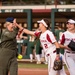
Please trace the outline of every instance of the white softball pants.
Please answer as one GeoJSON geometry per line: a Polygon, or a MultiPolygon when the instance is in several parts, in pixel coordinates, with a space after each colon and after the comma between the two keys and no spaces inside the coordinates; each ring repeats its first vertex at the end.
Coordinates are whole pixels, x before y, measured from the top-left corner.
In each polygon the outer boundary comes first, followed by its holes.
{"type": "MultiPolygon", "coordinates": [[[[57,75],[58,72],[59,74],[60,75],[66,75],[64,68],[64,65],[62,69],[63,70],[57,71],[53,70],[54,61],[56,57],[56,53],[52,53],[47,56],[48,58],[48,75],[57,75]]],[[[62,58],[63,60],[63,55],[62,58]]]]}
{"type": "Polygon", "coordinates": [[[70,53],[65,52],[64,54],[65,56],[65,62],[70,73],[70,75],[75,75],[75,51],[73,54],[72,52],[70,53]]]}

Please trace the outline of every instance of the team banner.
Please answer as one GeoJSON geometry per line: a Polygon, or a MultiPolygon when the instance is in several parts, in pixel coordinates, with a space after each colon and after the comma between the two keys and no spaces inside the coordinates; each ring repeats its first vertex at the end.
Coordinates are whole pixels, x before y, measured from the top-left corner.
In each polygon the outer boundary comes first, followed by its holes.
{"type": "Polygon", "coordinates": [[[58,9],[58,12],[75,12],[75,8],[68,9],[62,8],[63,9],[58,9]]]}
{"type": "MultiPolygon", "coordinates": [[[[0,9],[0,13],[6,13],[10,12],[8,13],[17,12],[25,12],[30,9],[0,9]]],[[[57,9],[59,13],[60,12],[75,12],[75,8],[68,9],[62,8],[61,9],[57,9]]]]}
{"type": "Polygon", "coordinates": [[[8,13],[17,12],[25,12],[31,9],[2,9],[1,8],[0,13],[7,13],[10,12],[8,13]]]}

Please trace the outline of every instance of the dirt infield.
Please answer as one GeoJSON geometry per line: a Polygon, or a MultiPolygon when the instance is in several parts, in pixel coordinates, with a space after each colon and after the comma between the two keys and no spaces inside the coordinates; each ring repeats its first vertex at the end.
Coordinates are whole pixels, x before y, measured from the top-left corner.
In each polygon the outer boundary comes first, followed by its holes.
{"type": "Polygon", "coordinates": [[[24,69],[22,68],[18,70],[18,75],[48,75],[47,70],[45,69],[24,69]]]}
{"type": "MultiPolygon", "coordinates": [[[[48,75],[47,69],[31,69],[19,68],[18,71],[18,75],[48,75]]],[[[65,74],[70,75],[68,71],[65,72],[67,73],[65,74]]]]}

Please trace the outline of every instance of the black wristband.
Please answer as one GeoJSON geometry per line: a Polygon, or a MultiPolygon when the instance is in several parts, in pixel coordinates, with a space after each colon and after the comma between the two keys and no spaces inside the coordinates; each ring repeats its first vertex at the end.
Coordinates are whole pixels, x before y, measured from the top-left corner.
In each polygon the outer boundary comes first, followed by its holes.
{"type": "Polygon", "coordinates": [[[60,52],[60,48],[56,48],[56,53],[59,54],[60,52]]]}

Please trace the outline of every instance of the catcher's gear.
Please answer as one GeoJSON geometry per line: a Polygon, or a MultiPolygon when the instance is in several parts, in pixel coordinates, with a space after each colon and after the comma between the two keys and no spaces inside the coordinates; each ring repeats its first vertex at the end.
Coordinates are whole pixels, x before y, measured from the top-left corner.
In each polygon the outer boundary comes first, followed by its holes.
{"type": "Polygon", "coordinates": [[[53,69],[56,71],[61,70],[63,65],[62,57],[61,56],[58,60],[56,59],[55,58],[53,69]]]}

